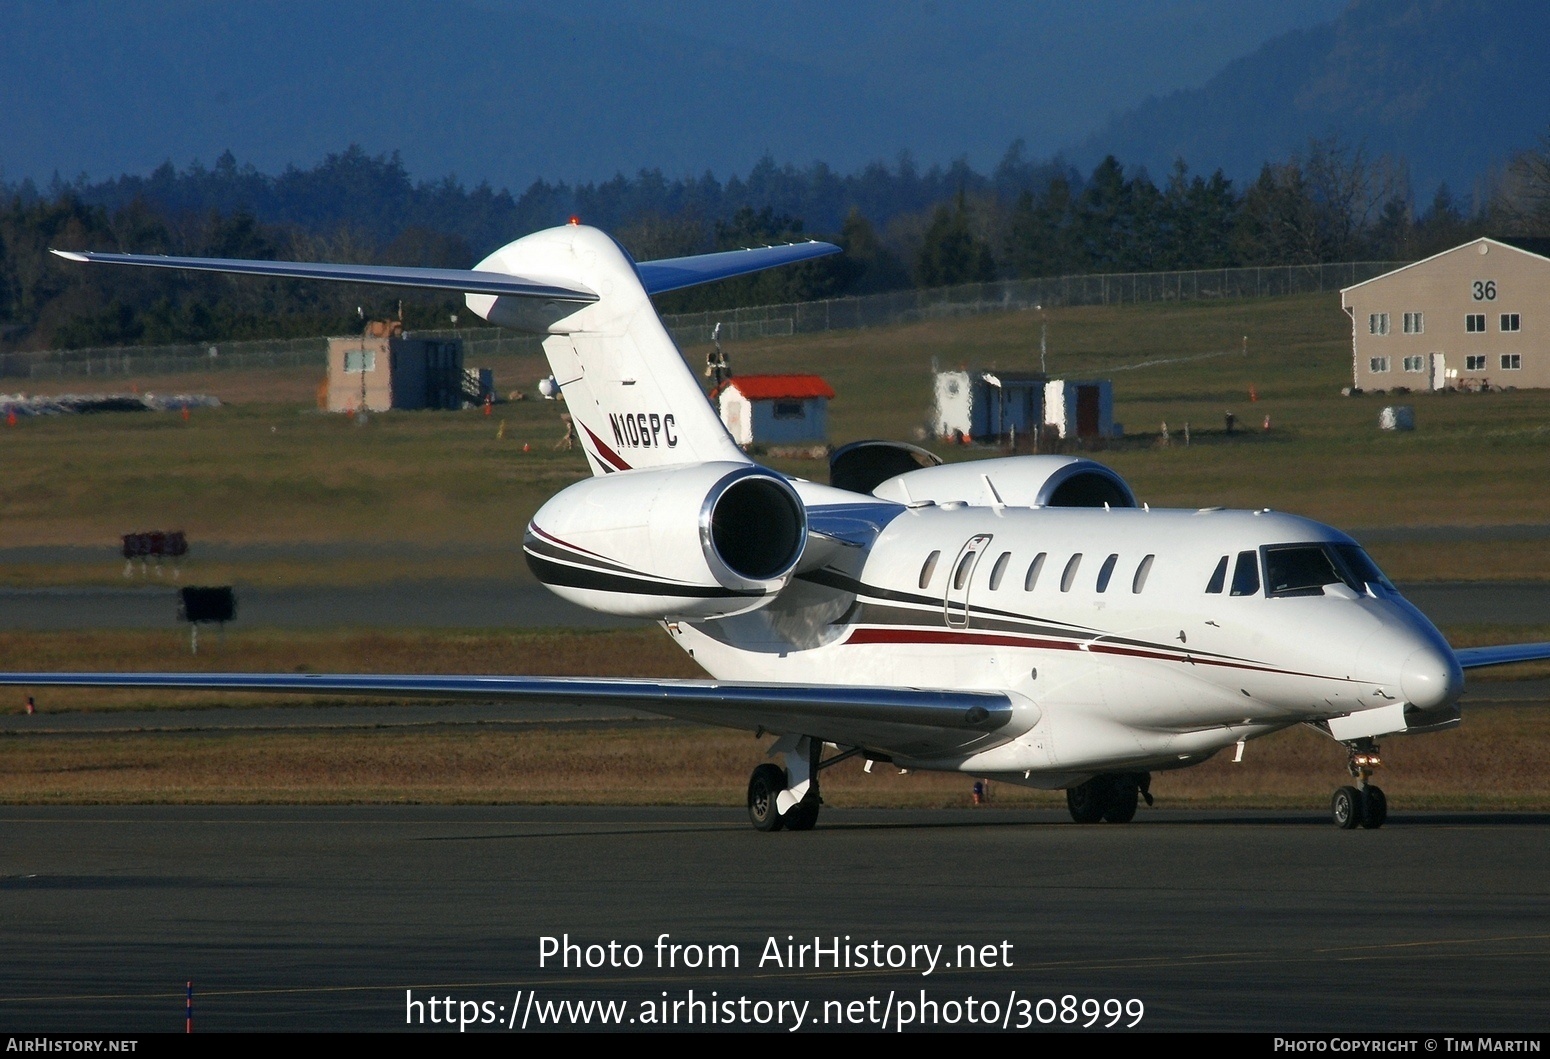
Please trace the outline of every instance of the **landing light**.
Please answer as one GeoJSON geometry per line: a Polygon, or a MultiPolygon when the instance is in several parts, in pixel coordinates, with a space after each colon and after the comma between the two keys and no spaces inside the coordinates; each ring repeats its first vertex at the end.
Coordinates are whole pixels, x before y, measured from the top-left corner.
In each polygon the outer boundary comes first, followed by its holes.
{"type": "Polygon", "coordinates": [[[1351,757],[1351,764],[1359,768],[1377,768],[1382,764],[1378,753],[1357,753],[1351,757]]]}

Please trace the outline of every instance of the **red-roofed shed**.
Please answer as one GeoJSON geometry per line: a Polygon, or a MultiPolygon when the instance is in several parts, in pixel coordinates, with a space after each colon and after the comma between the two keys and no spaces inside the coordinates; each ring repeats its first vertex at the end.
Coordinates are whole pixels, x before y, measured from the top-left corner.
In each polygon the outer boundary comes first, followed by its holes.
{"type": "Polygon", "coordinates": [[[718,405],[722,420],[738,444],[795,444],[823,442],[827,435],[827,402],[835,396],[834,390],[820,376],[807,374],[785,375],[745,375],[729,379],[714,390],[710,396],[718,405]]]}

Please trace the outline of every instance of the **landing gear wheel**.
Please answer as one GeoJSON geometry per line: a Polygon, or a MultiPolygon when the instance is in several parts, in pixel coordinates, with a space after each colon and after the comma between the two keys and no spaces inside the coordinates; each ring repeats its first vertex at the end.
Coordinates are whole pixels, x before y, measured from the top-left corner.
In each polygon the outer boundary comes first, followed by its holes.
{"type": "Polygon", "coordinates": [[[1097,776],[1076,787],[1066,789],[1068,809],[1073,820],[1080,824],[1090,824],[1097,823],[1103,819],[1106,807],[1107,777],[1097,776]]]}
{"type": "Polygon", "coordinates": [[[807,831],[813,829],[818,818],[821,803],[816,800],[802,802],[790,810],[783,819],[783,826],[790,831],[807,831]]]}
{"type": "Polygon", "coordinates": [[[1353,786],[1342,786],[1335,793],[1332,799],[1331,808],[1333,821],[1339,829],[1348,830],[1357,828],[1362,823],[1362,794],[1353,786]]]}
{"type": "Polygon", "coordinates": [[[1385,793],[1378,787],[1369,784],[1362,791],[1364,798],[1364,807],[1360,822],[1363,829],[1376,829],[1381,827],[1386,820],[1387,810],[1387,803],[1385,793]]]}
{"type": "Polygon", "coordinates": [[[1137,813],[1139,798],[1139,789],[1135,776],[1128,774],[1109,776],[1110,782],[1107,802],[1103,814],[1104,822],[1119,824],[1131,822],[1137,813]]]}
{"type": "Polygon", "coordinates": [[[774,764],[762,764],[754,769],[749,782],[747,800],[749,818],[755,829],[764,832],[775,832],[781,829],[784,822],[777,805],[777,795],[786,788],[786,776],[784,770],[774,764]]]}

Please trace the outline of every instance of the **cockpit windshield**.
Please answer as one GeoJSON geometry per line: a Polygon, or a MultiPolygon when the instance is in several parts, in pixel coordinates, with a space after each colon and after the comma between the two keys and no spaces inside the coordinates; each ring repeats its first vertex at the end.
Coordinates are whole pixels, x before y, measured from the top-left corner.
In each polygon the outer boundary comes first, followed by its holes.
{"type": "Polygon", "coordinates": [[[1359,593],[1367,591],[1370,584],[1393,592],[1393,586],[1370,558],[1359,546],[1352,544],[1309,543],[1301,544],[1270,545],[1263,547],[1266,594],[1271,597],[1321,595],[1325,585],[1342,583],[1359,593]]]}

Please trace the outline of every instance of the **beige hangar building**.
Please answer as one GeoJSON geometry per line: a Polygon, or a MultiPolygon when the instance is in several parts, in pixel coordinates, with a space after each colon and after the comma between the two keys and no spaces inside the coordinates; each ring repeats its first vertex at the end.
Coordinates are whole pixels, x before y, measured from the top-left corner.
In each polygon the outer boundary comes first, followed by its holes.
{"type": "Polygon", "coordinates": [[[1550,387],[1550,257],[1490,238],[1482,238],[1342,290],[1342,306],[1353,322],[1353,385],[1363,390],[1433,390],[1452,389],[1479,390],[1488,387],[1550,387]]]}

